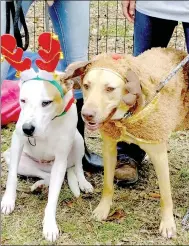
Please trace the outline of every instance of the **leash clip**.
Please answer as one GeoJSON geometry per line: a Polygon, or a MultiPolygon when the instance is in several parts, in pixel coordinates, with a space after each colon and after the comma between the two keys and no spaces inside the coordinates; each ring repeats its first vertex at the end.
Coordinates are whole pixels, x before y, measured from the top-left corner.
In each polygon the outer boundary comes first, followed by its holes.
{"type": "Polygon", "coordinates": [[[33,143],[32,144],[31,139],[30,137],[28,137],[28,141],[30,145],[34,147],[35,145],[36,147],[36,139],[34,138],[32,138],[33,139],[33,143]]]}
{"type": "Polygon", "coordinates": [[[129,111],[125,113],[123,117],[125,119],[130,117],[134,114],[130,111],[129,111]]]}

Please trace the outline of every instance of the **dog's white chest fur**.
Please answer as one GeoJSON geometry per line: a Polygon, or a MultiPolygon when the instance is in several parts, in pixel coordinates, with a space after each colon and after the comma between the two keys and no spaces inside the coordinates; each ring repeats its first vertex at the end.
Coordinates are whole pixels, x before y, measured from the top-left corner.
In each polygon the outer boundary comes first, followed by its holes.
{"type": "Polygon", "coordinates": [[[53,146],[50,142],[49,144],[49,140],[48,138],[43,140],[38,140],[31,138],[30,138],[26,141],[23,152],[37,161],[41,162],[46,161],[46,162],[51,161],[52,161],[56,158],[55,157],[53,146]]]}

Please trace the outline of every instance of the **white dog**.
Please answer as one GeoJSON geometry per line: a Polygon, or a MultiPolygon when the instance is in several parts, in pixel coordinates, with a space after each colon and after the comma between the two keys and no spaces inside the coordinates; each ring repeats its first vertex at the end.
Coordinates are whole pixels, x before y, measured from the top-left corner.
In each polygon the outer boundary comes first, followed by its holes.
{"type": "Polygon", "coordinates": [[[6,186],[6,190],[1,202],[1,211],[5,214],[9,214],[14,210],[16,197],[17,177],[17,173],[22,175],[41,178],[30,188],[33,190],[44,184],[49,186],[48,202],[45,211],[43,223],[43,234],[46,239],[53,242],[57,239],[59,232],[56,222],[56,208],[61,187],[67,170],[68,184],[73,193],[77,198],[80,194],[80,190],[87,192],[93,192],[93,187],[85,178],[82,166],[82,160],[84,153],[84,143],[82,138],[77,129],[77,113],[76,106],[73,102],[72,81],[64,81],[63,74],[58,76],[58,80],[61,81],[59,88],[44,80],[29,80],[21,84],[20,89],[20,97],[21,113],[14,132],[12,138],[11,148],[4,153],[4,156],[9,168],[8,178],[6,186]],[[61,88],[65,95],[61,97],[61,88]],[[67,112],[62,115],[65,110],[67,112]]]}

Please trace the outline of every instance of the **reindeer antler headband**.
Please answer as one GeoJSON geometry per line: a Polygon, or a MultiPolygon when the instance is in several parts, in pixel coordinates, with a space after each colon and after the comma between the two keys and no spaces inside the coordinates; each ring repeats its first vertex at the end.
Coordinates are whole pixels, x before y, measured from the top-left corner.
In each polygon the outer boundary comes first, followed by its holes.
{"type": "Polygon", "coordinates": [[[38,39],[38,41],[40,48],[38,51],[38,53],[43,60],[37,59],[36,64],[40,71],[37,74],[31,67],[31,61],[28,57],[23,60],[22,61],[23,51],[21,48],[16,48],[16,41],[14,37],[9,34],[5,34],[1,36],[1,63],[6,59],[9,64],[17,70],[16,77],[21,77],[22,84],[23,83],[29,80],[45,80],[57,87],[60,92],[62,97],[64,96],[63,91],[60,85],[56,80],[56,76],[55,71],[57,65],[60,59],[63,59],[63,54],[61,51],[60,42],[59,44],[58,36],[52,33],[45,32],[41,34],[38,39]]]}

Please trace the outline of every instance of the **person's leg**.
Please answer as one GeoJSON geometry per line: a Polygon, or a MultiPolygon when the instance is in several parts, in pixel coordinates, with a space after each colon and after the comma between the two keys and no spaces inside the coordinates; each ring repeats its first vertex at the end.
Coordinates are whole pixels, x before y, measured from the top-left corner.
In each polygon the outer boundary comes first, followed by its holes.
{"type": "MultiPolygon", "coordinates": [[[[177,23],[176,21],[171,21],[152,17],[148,16],[136,11],[135,17],[134,30],[134,40],[133,55],[136,56],[153,47],[166,47],[168,44],[177,23]]],[[[133,144],[129,145],[122,142],[118,144],[118,163],[127,165],[127,171],[124,172],[129,174],[125,175],[125,179],[124,183],[129,182],[133,180],[136,181],[138,176],[137,173],[137,167],[139,163],[141,163],[145,156],[145,152],[137,146],[133,144]],[[132,170],[129,170],[129,165],[132,170]]]]}
{"type": "MultiPolygon", "coordinates": [[[[6,15],[6,1],[1,1],[1,35],[5,34],[6,32],[6,22],[7,24],[6,15]]],[[[10,67],[9,63],[6,61],[5,61],[1,63],[1,84],[3,80],[6,79],[8,72],[8,71],[10,67]]],[[[22,6],[24,14],[25,16],[27,13],[27,12],[33,1],[34,0],[27,0],[23,1],[22,2],[22,6]]],[[[12,17],[11,15],[10,30],[10,34],[13,35],[13,24],[12,17]]]]}
{"type": "MultiPolygon", "coordinates": [[[[66,1],[56,0],[53,5],[49,8],[49,12],[53,25],[55,31],[59,38],[64,55],[64,58],[62,62],[62,69],[64,70],[67,66],[73,62],[78,61],[88,61],[88,54],[89,32],[89,1],[66,1]]],[[[82,98],[82,95],[79,96],[82,98]]]]}
{"type": "Polygon", "coordinates": [[[134,47],[133,55],[136,56],[140,55],[142,53],[147,50],[152,48],[153,47],[167,47],[175,27],[178,23],[177,21],[166,20],[148,16],[136,11],[134,27],[134,47]]]}
{"type": "MultiPolygon", "coordinates": [[[[89,1],[68,1],[56,0],[53,5],[49,8],[49,12],[53,25],[55,31],[59,38],[64,55],[61,66],[63,72],[67,66],[73,62],[78,61],[87,61],[88,59],[89,30],[89,1]]],[[[77,99],[78,121],[78,130],[84,139],[84,123],[81,117],[81,110],[83,103],[82,95],[81,90],[75,90],[75,98],[77,99]]],[[[98,156],[89,152],[85,145],[85,157],[83,161],[86,164],[90,163],[96,166],[102,166],[102,159],[98,156]]]]}
{"type": "Polygon", "coordinates": [[[183,26],[185,35],[186,45],[188,53],[189,53],[189,23],[183,23],[183,26]]]}

